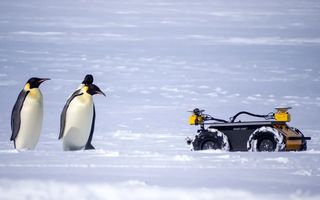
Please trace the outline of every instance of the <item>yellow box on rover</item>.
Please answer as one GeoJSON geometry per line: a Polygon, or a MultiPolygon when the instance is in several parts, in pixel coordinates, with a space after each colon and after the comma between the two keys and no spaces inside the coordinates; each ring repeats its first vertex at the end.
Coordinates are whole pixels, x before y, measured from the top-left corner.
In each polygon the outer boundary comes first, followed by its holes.
{"type": "Polygon", "coordinates": [[[192,125],[197,125],[201,123],[202,123],[203,119],[202,116],[192,115],[189,117],[189,124],[192,125]]]}
{"type": "Polygon", "coordinates": [[[291,118],[290,114],[288,112],[289,109],[291,109],[291,107],[287,107],[285,108],[276,108],[277,112],[274,115],[275,120],[281,122],[290,122],[291,118]]]}

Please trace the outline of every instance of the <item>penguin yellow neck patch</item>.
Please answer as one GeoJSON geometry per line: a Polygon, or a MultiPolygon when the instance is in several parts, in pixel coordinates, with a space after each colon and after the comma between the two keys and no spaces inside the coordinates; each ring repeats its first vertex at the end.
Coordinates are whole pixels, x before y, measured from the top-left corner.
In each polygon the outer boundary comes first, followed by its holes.
{"type": "Polygon", "coordinates": [[[82,93],[86,94],[89,88],[88,86],[83,86],[81,90],[82,93]]]}
{"type": "Polygon", "coordinates": [[[27,83],[24,88],[25,91],[29,91],[30,89],[30,85],[31,84],[27,83]]]}
{"type": "Polygon", "coordinates": [[[32,98],[37,99],[41,98],[41,94],[39,89],[38,88],[34,88],[32,89],[31,89],[29,94],[32,98]]]}

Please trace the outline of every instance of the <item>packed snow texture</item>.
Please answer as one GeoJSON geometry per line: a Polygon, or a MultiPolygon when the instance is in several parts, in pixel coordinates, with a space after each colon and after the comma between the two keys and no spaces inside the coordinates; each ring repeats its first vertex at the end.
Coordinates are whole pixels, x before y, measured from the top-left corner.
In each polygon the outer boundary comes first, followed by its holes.
{"type": "MultiPolygon", "coordinates": [[[[291,199],[320,199],[320,127],[319,123],[320,103],[320,2],[316,0],[265,1],[253,0],[234,1],[230,0],[132,0],[128,1],[94,0],[60,0],[50,1],[34,0],[22,1],[0,0],[0,85],[1,89],[0,110],[0,199],[185,199],[291,199]],[[200,152],[190,151],[184,139],[195,135],[197,127],[187,125],[190,110],[196,107],[203,108],[210,115],[227,120],[237,112],[244,110],[259,114],[267,114],[279,106],[293,106],[291,124],[313,139],[308,142],[308,151],[271,153],[204,151],[200,152]],[[93,74],[97,85],[107,93],[107,98],[95,95],[96,123],[93,144],[97,150],[89,151],[63,152],[61,142],[57,140],[59,132],[59,117],[67,98],[78,86],[87,72],[93,74]],[[39,143],[34,151],[16,151],[9,139],[11,135],[10,118],[12,108],[20,91],[28,79],[33,76],[53,79],[44,83],[40,87],[44,97],[44,121],[39,143]]],[[[242,121],[256,119],[241,117],[242,121]]]]}

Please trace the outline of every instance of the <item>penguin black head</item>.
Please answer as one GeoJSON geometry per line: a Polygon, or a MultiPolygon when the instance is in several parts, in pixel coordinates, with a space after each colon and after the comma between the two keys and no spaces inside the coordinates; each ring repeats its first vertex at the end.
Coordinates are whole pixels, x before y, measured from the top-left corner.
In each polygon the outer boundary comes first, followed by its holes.
{"type": "Polygon", "coordinates": [[[92,75],[91,74],[87,74],[84,79],[82,83],[83,84],[92,84],[94,80],[92,75]]]}
{"type": "Polygon", "coordinates": [[[88,87],[87,92],[87,93],[91,95],[100,94],[104,95],[105,96],[106,96],[105,93],[103,93],[99,87],[94,84],[90,84],[86,86],[88,87]]]}
{"type": "Polygon", "coordinates": [[[41,78],[33,77],[29,79],[26,84],[29,84],[30,89],[34,88],[38,88],[40,85],[42,83],[47,80],[51,80],[48,78],[41,78]]]}

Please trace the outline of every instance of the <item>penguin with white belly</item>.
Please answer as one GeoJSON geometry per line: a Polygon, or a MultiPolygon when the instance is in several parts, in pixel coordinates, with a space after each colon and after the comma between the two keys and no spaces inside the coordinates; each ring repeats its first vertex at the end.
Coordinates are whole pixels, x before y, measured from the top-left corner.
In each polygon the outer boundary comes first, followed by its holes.
{"type": "MultiPolygon", "coordinates": [[[[77,89],[77,90],[81,89],[86,85],[92,84],[94,80],[93,76],[91,74],[87,74],[84,78],[82,82],[77,89]]],[[[94,122],[91,127],[90,135],[88,139],[87,143],[85,147],[85,150],[88,150],[95,149],[95,148],[91,143],[93,135],[94,129],[94,122]]],[[[93,119],[93,121],[95,121],[95,107],[93,103],[94,114],[93,119]]],[[[72,95],[72,94],[68,97],[69,100],[72,95]]]]}
{"type": "Polygon", "coordinates": [[[85,149],[94,149],[89,140],[93,135],[95,120],[95,111],[94,104],[92,96],[96,94],[101,94],[106,96],[100,89],[99,87],[93,84],[87,84],[80,89],[76,90],[72,95],[67,101],[65,105],[61,114],[60,123],[60,129],[59,140],[62,138],[63,150],[67,151],[71,151],[85,149]]]}
{"type": "Polygon", "coordinates": [[[11,124],[12,134],[10,140],[14,142],[14,147],[19,150],[34,150],[39,140],[41,130],[42,126],[43,116],[43,97],[41,92],[39,89],[40,84],[47,80],[51,80],[48,78],[40,78],[34,77],[29,79],[25,85],[23,90],[21,91],[13,108],[11,118],[11,124]]]}

